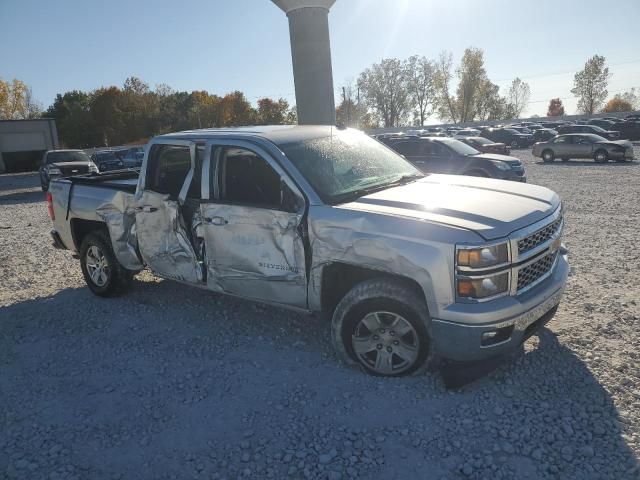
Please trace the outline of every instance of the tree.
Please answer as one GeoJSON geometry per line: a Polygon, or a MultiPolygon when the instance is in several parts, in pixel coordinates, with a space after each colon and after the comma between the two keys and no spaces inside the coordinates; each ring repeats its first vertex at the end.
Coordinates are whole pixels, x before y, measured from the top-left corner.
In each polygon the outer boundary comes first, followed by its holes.
{"type": "Polygon", "coordinates": [[[84,92],[74,90],[63,94],[58,94],[53,104],[49,107],[45,113],[46,117],[53,118],[56,122],[57,129],[62,143],[68,147],[77,148],[88,148],[101,144],[102,140],[99,134],[96,130],[90,108],[90,95],[84,92]]]}
{"type": "Polygon", "coordinates": [[[432,61],[423,56],[421,57],[415,55],[410,57],[406,62],[407,88],[410,100],[411,100],[416,111],[414,115],[418,121],[418,125],[423,126],[431,112],[430,107],[434,104],[435,90],[434,78],[435,76],[435,68],[432,61]]]}
{"type": "Polygon", "coordinates": [[[499,95],[499,86],[486,79],[480,86],[478,90],[474,115],[474,119],[483,120],[496,120],[510,118],[510,109],[505,98],[499,95]]]}
{"type": "Polygon", "coordinates": [[[385,127],[399,126],[406,117],[409,106],[408,100],[409,96],[406,86],[406,70],[404,64],[398,59],[383,59],[379,64],[375,64],[361,73],[358,79],[358,86],[366,104],[381,118],[385,127]]]}
{"type": "Polygon", "coordinates": [[[640,94],[636,93],[636,88],[631,88],[630,90],[625,92],[616,94],[613,99],[620,99],[630,104],[632,108],[629,110],[640,110],[640,94]]]}
{"type": "Polygon", "coordinates": [[[278,125],[287,124],[289,120],[288,115],[289,111],[290,111],[288,102],[284,98],[279,98],[277,101],[269,98],[262,98],[258,100],[257,120],[257,124],[266,125],[278,125]]]}
{"type": "Polygon", "coordinates": [[[28,118],[32,110],[30,105],[31,101],[31,93],[27,85],[20,80],[14,78],[11,82],[5,81],[0,78],[0,119],[23,119],[28,118]]]}
{"type": "Polygon", "coordinates": [[[565,111],[562,102],[561,98],[554,98],[556,99],[551,99],[548,108],[547,115],[548,117],[565,116],[565,111]]]}
{"type": "Polygon", "coordinates": [[[510,107],[512,118],[519,118],[522,112],[525,110],[530,98],[530,88],[528,84],[517,77],[512,82],[507,95],[507,101],[510,107]]]}
{"type": "Polygon", "coordinates": [[[361,128],[363,125],[363,118],[367,115],[366,106],[363,102],[360,101],[360,89],[351,81],[349,81],[341,87],[342,99],[336,108],[336,120],[338,125],[349,127],[361,128]]]}
{"type": "Polygon", "coordinates": [[[603,113],[622,112],[628,112],[633,110],[633,105],[628,101],[616,95],[615,97],[608,101],[602,111],[603,113]]]}
{"type": "Polygon", "coordinates": [[[442,51],[435,65],[434,84],[436,95],[435,101],[439,112],[440,119],[450,120],[454,123],[458,123],[456,103],[450,92],[451,81],[453,77],[451,70],[453,62],[451,53],[442,51]]]}
{"type": "Polygon", "coordinates": [[[607,89],[608,81],[610,77],[609,69],[605,65],[605,57],[597,55],[593,55],[585,64],[584,69],[576,73],[574,77],[574,87],[571,91],[578,99],[578,111],[584,114],[590,115],[596,112],[600,107],[606,98],[608,93],[607,89]]]}
{"type": "Polygon", "coordinates": [[[458,115],[461,123],[473,120],[476,112],[476,103],[479,97],[479,91],[488,79],[484,67],[483,50],[472,47],[465,49],[460,65],[457,70],[457,75],[459,79],[459,83],[457,89],[457,97],[458,115]]]}

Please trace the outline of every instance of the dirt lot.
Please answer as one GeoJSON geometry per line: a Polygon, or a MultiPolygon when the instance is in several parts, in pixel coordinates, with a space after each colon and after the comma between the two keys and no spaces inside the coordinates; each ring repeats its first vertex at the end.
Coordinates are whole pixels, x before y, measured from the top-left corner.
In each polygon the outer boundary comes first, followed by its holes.
{"type": "Polygon", "coordinates": [[[514,153],[525,162],[529,181],[558,190],[566,203],[566,236],[573,272],[560,310],[548,328],[526,343],[524,351],[478,380],[458,390],[446,390],[441,374],[390,380],[373,378],[338,363],[330,346],[328,325],[321,319],[223,297],[141,274],[128,295],[111,301],[94,297],[84,285],[77,260],[51,247],[48,235],[50,224],[35,174],[0,175],[0,478],[50,479],[191,478],[289,478],[570,479],[640,479],[640,269],[639,235],[640,164],[595,165],[591,162],[543,165],[524,151],[514,153]]]}

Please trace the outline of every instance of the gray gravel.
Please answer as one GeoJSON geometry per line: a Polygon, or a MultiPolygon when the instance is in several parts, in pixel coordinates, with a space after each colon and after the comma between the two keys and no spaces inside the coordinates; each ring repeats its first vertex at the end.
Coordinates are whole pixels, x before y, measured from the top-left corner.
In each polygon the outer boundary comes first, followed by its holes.
{"type": "Polygon", "coordinates": [[[477,381],[456,390],[446,390],[440,374],[389,380],[370,377],[339,364],[331,349],[328,326],[323,320],[199,291],[142,273],[127,296],[109,300],[97,298],[84,286],[77,260],[49,246],[50,223],[35,174],[0,175],[0,478],[51,479],[287,478],[572,479],[640,479],[640,255],[638,248],[640,166],[583,162],[543,165],[524,151],[515,152],[525,162],[530,182],[548,186],[563,195],[567,210],[566,240],[574,273],[556,318],[517,355],[477,381]]]}

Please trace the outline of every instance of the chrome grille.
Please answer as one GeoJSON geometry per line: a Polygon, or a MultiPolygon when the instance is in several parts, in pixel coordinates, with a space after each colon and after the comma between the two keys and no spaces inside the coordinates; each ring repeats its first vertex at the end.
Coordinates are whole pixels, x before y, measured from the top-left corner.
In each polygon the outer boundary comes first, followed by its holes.
{"type": "Polygon", "coordinates": [[[555,221],[532,234],[518,241],[518,251],[520,255],[542,244],[550,239],[559,229],[562,223],[562,216],[555,220],[555,221]]]}
{"type": "Polygon", "coordinates": [[[519,291],[531,285],[550,271],[554,264],[557,254],[557,250],[544,256],[538,260],[523,268],[518,271],[517,290],[519,291]]]}
{"type": "Polygon", "coordinates": [[[68,167],[60,166],[59,169],[61,170],[61,174],[64,176],[71,176],[75,175],[84,174],[88,172],[89,168],[88,166],[78,166],[68,167]]]}

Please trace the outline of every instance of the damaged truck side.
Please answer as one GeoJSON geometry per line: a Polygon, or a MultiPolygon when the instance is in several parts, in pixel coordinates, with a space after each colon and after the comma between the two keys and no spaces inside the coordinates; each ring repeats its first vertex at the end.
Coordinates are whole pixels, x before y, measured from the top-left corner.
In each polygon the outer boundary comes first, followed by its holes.
{"type": "Polygon", "coordinates": [[[77,252],[87,285],[96,295],[109,296],[122,292],[135,274],[145,267],[160,277],[218,292],[307,311],[329,313],[335,348],[344,360],[379,376],[405,375],[421,370],[436,356],[459,360],[476,360],[510,352],[552,318],[561,299],[569,269],[562,241],[563,211],[559,196],[544,187],[475,177],[422,174],[399,155],[361,132],[327,126],[281,126],[188,131],[156,137],[147,145],[140,173],[122,171],[52,180],[47,196],[55,246],[77,252]]]}

